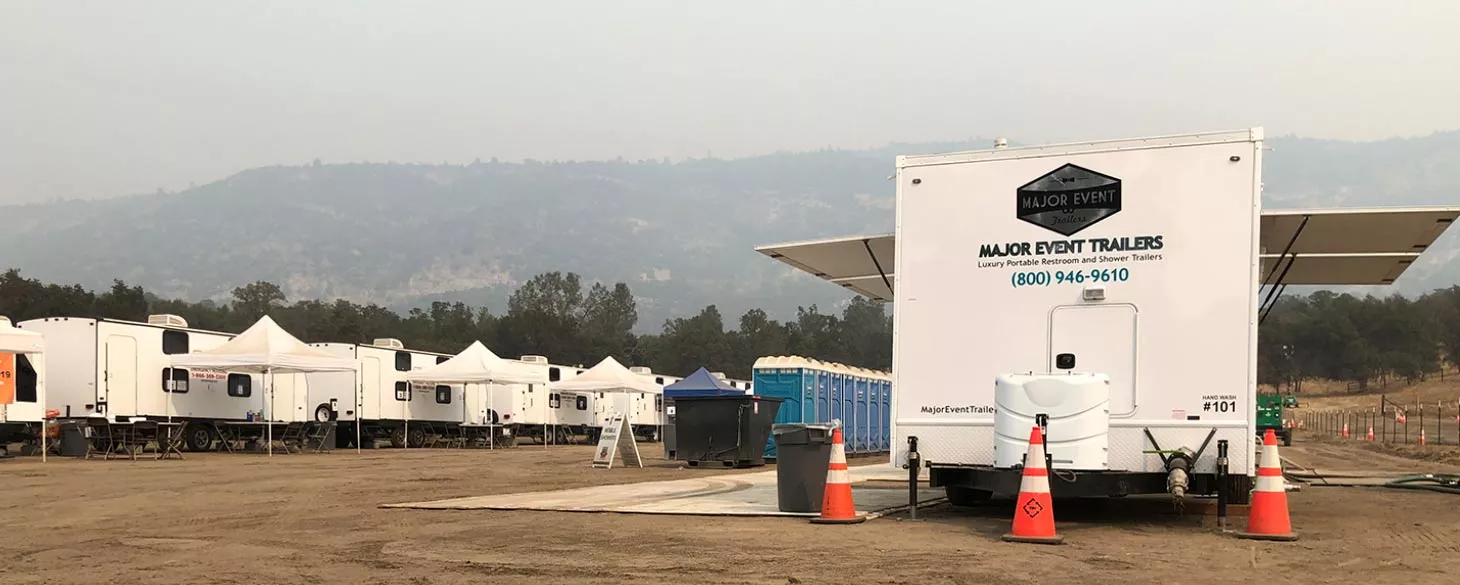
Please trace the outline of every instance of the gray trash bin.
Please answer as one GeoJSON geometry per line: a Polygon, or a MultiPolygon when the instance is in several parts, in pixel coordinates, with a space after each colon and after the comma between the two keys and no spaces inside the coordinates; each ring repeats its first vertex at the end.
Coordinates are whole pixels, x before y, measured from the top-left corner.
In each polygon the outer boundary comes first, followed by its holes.
{"type": "Polygon", "coordinates": [[[85,457],[88,450],[88,440],[82,424],[74,421],[69,421],[61,423],[60,454],[67,457],[85,457]]]}
{"type": "Polygon", "coordinates": [[[778,509],[783,512],[808,513],[820,513],[832,443],[832,432],[836,425],[828,424],[786,423],[773,425],[772,431],[777,451],[777,477],[778,509]]]}

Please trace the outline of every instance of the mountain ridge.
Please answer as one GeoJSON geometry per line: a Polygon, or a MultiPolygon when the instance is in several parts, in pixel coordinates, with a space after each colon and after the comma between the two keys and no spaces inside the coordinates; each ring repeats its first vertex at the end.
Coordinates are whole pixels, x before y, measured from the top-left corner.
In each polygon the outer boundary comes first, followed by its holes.
{"type": "MultiPolygon", "coordinates": [[[[893,153],[942,152],[986,147],[987,141],[889,145],[878,149],[780,153],[730,160],[541,162],[475,162],[467,164],[358,163],[261,166],[179,192],[4,206],[0,248],[10,252],[4,263],[42,280],[101,287],[118,278],[162,295],[191,300],[225,299],[233,287],[261,279],[279,284],[291,298],[339,298],[403,308],[440,300],[462,300],[500,312],[511,289],[538,273],[554,270],[578,272],[588,281],[628,282],[640,304],[640,330],[655,330],[667,318],[692,315],[711,303],[732,317],[759,306],[778,318],[793,315],[796,305],[836,305],[848,298],[847,292],[795,272],[752,251],[757,244],[893,231],[893,153]]],[[[1282,136],[1267,141],[1274,150],[1264,158],[1265,205],[1272,208],[1455,204],[1453,185],[1460,185],[1460,132],[1443,132],[1424,137],[1358,143],[1282,136]]],[[[1397,291],[1414,294],[1460,281],[1460,244],[1449,233],[1399,282],[1397,291]]]]}

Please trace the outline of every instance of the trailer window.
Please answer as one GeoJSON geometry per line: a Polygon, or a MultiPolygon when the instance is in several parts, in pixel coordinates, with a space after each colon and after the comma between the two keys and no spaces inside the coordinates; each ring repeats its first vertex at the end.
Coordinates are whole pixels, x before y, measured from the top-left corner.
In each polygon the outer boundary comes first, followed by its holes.
{"type": "Polygon", "coordinates": [[[555,409],[560,408],[561,398],[559,394],[555,393],[550,393],[549,400],[549,407],[555,409]]]}
{"type": "Polygon", "coordinates": [[[451,356],[437,356],[434,363],[439,364],[444,363],[444,362],[449,360],[451,356]]]}
{"type": "Polygon", "coordinates": [[[394,387],[395,391],[395,399],[398,401],[409,401],[411,393],[408,383],[403,381],[396,382],[394,387]]]}
{"type": "Polygon", "coordinates": [[[587,410],[587,396],[576,396],[576,409],[582,411],[587,410]]]}
{"type": "Polygon", "coordinates": [[[185,369],[175,368],[164,368],[162,371],[162,386],[164,392],[175,393],[188,393],[189,371],[185,369]]]}
{"type": "Polygon", "coordinates": [[[555,367],[551,367],[549,370],[549,381],[552,382],[561,381],[561,373],[560,368],[555,367]]]}
{"type": "Polygon", "coordinates": [[[395,370],[405,372],[411,371],[412,367],[412,361],[410,353],[403,351],[399,351],[395,353],[395,370]]]}
{"type": "Polygon", "coordinates": [[[251,385],[252,379],[248,374],[229,373],[227,380],[227,392],[230,397],[246,398],[251,396],[251,385]]]}
{"type": "Polygon", "coordinates": [[[16,384],[15,398],[16,402],[34,403],[38,401],[37,392],[37,373],[25,354],[16,354],[15,378],[16,384]]]}
{"type": "Polygon", "coordinates": [[[163,353],[169,355],[186,354],[190,352],[189,343],[189,337],[187,332],[172,330],[166,330],[162,332],[162,347],[163,353]]]}
{"type": "Polygon", "coordinates": [[[444,385],[439,385],[435,387],[435,396],[437,404],[451,404],[452,394],[450,386],[444,385]]]}
{"type": "Polygon", "coordinates": [[[655,379],[655,383],[662,386],[665,385],[665,381],[663,377],[656,377],[655,379]]]}

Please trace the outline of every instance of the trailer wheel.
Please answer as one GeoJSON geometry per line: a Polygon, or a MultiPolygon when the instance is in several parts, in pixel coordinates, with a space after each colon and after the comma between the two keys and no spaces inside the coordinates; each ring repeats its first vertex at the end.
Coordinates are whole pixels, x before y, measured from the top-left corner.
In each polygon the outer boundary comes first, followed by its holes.
{"type": "Polygon", "coordinates": [[[396,427],[390,431],[389,440],[393,448],[402,448],[406,446],[406,430],[402,427],[396,427]]]}
{"type": "Polygon", "coordinates": [[[945,491],[946,495],[950,503],[955,506],[966,507],[980,506],[990,501],[992,497],[992,492],[988,491],[956,486],[946,486],[945,491]]]}
{"type": "Polygon", "coordinates": [[[213,443],[213,432],[209,427],[200,426],[193,426],[187,430],[184,439],[184,445],[187,450],[191,452],[203,452],[211,450],[213,443]]]}
{"type": "Polygon", "coordinates": [[[422,448],[426,443],[426,432],[424,428],[418,426],[411,429],[406,439],[408,446],[411,448],[422,448]]]}
{"type": "Polygon", "coordinates": [[[315,412],[315,421],[323,423],[336,419],[337,415],[327,402],[318,406],[315,412]]]}

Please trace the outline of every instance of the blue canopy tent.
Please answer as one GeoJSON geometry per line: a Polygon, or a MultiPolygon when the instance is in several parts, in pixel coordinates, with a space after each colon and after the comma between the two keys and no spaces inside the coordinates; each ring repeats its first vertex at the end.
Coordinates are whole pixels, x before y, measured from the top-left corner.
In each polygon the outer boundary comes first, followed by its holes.
{"type": "Polygon", "coordinates": [[[665,399],[685,397],[723,396],[744,396],[746,391],[732,387],[725,381],[713,375],[705,368],[701,368],[679,382],[665,386],[663,390],[665,399]]]}

